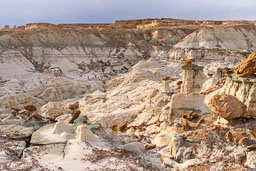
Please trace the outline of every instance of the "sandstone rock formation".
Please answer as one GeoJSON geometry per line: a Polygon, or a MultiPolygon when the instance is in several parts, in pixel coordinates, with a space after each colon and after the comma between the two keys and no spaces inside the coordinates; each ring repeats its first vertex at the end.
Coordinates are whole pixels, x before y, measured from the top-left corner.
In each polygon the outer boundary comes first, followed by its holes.
{"type": "Polygon", "coordinates": [[[255,76],[256,70],[256,52],[254,52],[250,54],[247,59],[246,59],[240,63],[240,65],[235,69],[234,73],[238,74],[240,77],[249,76],[255,76]]]}
{"type": "Polygon", "coordinates": [[[256,117],[255,114],[256,110],[255,95],[255,84],[256,80],[255,78],[241,77],[240,77],[235,74],[231,74],[233,75],[228,75],[226,79],[226,83],[224,85],[221,91],[227,94],[234,96],[242,102],[247,106],[247,111],[245,115],[243,116],[248,117],[256,117]]]}
{"type": "Polygon", "coordinates": [[[186,64],[182,66],[182,68],[184,71],[183,79],[181,87],[181,93],[188,94],[194,92],[200,92],[201,89],[204,81],[205,81],[205,77],[203,71],[203,67],[201,66],[195,65],[190,63],[186,63],[186,64]]]}
{"type": "Polygon", "coordinates": [[[169,83],[170,77],[165,77],[164,79],[163,77],[164,89],[165,92],[170,92],[170,88],[169,83]]]}
{"type": "Polygon", "coordinates": [[[88,126],[86,125],[79,125],[76,130],[76,137],[79,142],[85,142],[89,143],[92,142],[97,141],[99,140],[99,136],[98,138],[95,134],[94,135],[88,126]]]}
{"type": "Polygon", "coordinates": [[[231,22],[224,22],[221,24],[211,27],[206,27],[199,30],[188,35],[173,46],[169,53],[170,59],[180,59],[185,57],[189,58],[214,59],[214,60],[225,59],[241,60],[245,58],[250,52],[255,50],[256,46],[255,41],[255,28],[254,30],[255,25],[247,23],[230,21],[231,22]]]}
{"type": "Polygon", "coordinates": [[[144,151],[145,153],[145,148],[143,144],[138,142],[133,142],[126,144],[122,145],[121,144],[118,148],[128,151],[133,152],[138,154],[143,155],[144,151]]]}
{"type": "MultiPolygon", "coordinates": [[[[0,151],[0,170],[16,170],[21,169],[28,170],[26,166],[31,166],[30,170],[42,170],[40,166],[54,170],[72,170],[75,164],[78,170],[163,170],[173,168],[179,170],[241,170],[255,167],[254,152],[256,142],[255,127],[256,121],[249,117],[255,117],[256,106],[255,91],[255,79],[249,75],[241,77],[230,72],[223,74],[222,68],[234,68],[240,60],[245,58],[251,51],[255,51],[255,21],[198,21],[167,19],[146,19],[144,20],[117,21],[113,24],[62,24],[34,23],[21,27],[0,31],[0,151]],[[35,112],[31,120],[41,119],[45,123],[41,125],[29,124],[23,120],[28,116],[22,118],[25,111],[16,109],[22,109],[25,104],[32,104],[41,111],[35,112]],[[230,99],[236,102],[235,97],[246,105],[238,109],[238,105],[234,107],[226,101],[228,97],[221,101],[221,92],[235,96],[230,99]],[[225,118],[210,114],[214,111],[210,105],[211,98],[220,95],[216,102],[220,115],[225,118]],[[232,125],[215,125],[216,121],[222,122],[239,117],[241,113],[244,118],[235,120],[232,125]],[[21,141],[22,148],[7,137],[21,141]],[[48,117],[58,120],[57,124],[50,124],[48,117]],[[183,74],[180,59],[185,59],[184,72],[183,74]],[[163,161],[163,167],[160,159],[162,155],[163,161]],[[236,112],[232,117],[230,112],[236,112]],[[222,78],[227,77],[225,82],[222,78]],[[219,107],[224,104],[223,108],[219,107]]],[[[246,63],[242,68],[250,65],[246,63]]]]}
{"type": "Polygon", "coordinates": [[[55,134],[60,134],[64,132],[71,134],[74,133],[74,129],[72,125],[64,122],[65,121],[60,121],[56,123],[54,127],[52,132],[55,134]]]}
{"type": "Polygon", "coordinates": [[[216,111],[216,114],[223,118],[227,120],[231,120],[235,119],[240,118],[246,113],[246,105],[244,104],[235,97],[231,95],[221,94],[222,95],[217,95],[213,96],[211,100],[212,104],[216,111]]]}
{"type": "Polygon", "coordinates": [[[69,112],[65,109],[65,105],[63,103],[59,102],[50,102],[44,105],[40,108],[40,111],[43,116],[48,117],[57,118],[57,117],[68,113],[69,112]]]}
{"type": "Polygon", "coordinates": [[[206,114],[204,113],[209,113],[210,111],[206,104],[204,103],[205,97],[204,95],[200,94],[192,94],[188,95],[180,94],[174,94],[172,97],[170,105],[170,112],[169,121],[172,121],[177,118],[180,118],[185,111],[189,110],[193,110],[196,112],[206,114]]]}

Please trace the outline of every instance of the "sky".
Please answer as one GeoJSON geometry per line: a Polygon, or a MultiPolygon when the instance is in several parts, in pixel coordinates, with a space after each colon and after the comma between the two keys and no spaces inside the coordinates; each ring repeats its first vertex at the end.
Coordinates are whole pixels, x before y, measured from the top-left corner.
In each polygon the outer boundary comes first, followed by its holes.
{"type": "Polygon", "coordinates": [[[1,0],[0,9],[0,26],[9,25],[12,27],[15,25],[19,26],[35,22],[42,22],[58,24],[63,23],[112,23],[116,20],[131,19],[158,18],[171,18],[180,19],[203,20],[256,20],[256,14],[255,10],[256,4],[256,0],[1,0]]]}

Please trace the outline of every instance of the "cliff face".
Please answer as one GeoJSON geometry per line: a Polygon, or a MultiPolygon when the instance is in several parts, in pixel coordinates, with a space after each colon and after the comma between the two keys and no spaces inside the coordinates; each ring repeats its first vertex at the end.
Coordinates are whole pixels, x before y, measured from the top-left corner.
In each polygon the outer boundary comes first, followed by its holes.
{"type": "Polygon", "coordinates": [[[256,140],[255,133],[256,119],[240,119],[232,125],[220,126],[224,121],[211,113],[210,104],[212,97],[223,92],[233,95],[231,100],[237,98],[247,107],[248,115],[252,115],[256,113],[255,84],[255,55],[244,62],[237,68],[235,73],[244,77],[229,76],[226,81],[222,77],[232,71],[224,68],[232,68],[238,65],[237,61],[243,58],[255,48],[253,22],[192,21],[165,19],[147,19],[145,20],[119,21],[113,24],[64,24],[58,25],[43,23],[36,23],[12,29],[8,27],[0,31],[0,133],[0,148],[4,153],[0,153],[7,170],[28,169],[24,167],[40,169],[34,164],[38,161],[44,167],[51,169],[62,168],[66,170],[70,170],[68,163],[77,163],[77,166],[92,166],[91,170],[101,170],[106,169],[105,162],[113,164],[109,169],[119,170],[123,168],[130,170],[165,170],[162,166],[178,170],[187,170],[191,167],[206,170],[222,170],[226,168],[234,170],[242,170],[248,166],[256,168],[255,151],[247,152],[251,149],[255,149],[256,140]],[[87,122],[99,137],[99,142],[80,142],[82,138],[75,139],[75,132],[80,136],[81,130],[75,131],[73,127],[87,122]],[[148,161],[133,159],[136,165],[129,164],[132,155],[126,152],[127,158],[119,149],[125,145],[129,146],[135,141],[135,146],[130,146],[130,150],[137,150],[141,154],[149,156],[148,161]],[[6,136],[23,141],[27,138],[28,143],[19,148],[16,141],[12,143],[2,141],[6,136]],[[63,125],[63,131],[55,131],[60,123],[72,121],[79,113],[81,117],[76,120],[75,125],[63,125]],[[189,57],[199,58],[182,60],[185,65],[181,65],[180,59],[189,57]],[[33,106],[37,110],[33,112],[24,106],[33,106]],[[166,59],[168,57],[179,60],[170,62],[166,59]],[[56,125],[47,123],[55,122],[54,118],[59,121],[56,125]],[[22,152],[13,155],[10,150],[22,152]],[[152,162],[152,167],[143,165],[152,162]],[[138,148],[138,141],[144,150],[138,148]],[[157,165],[160,169],[154,169],[153,165],[157,165]],[[245,29],[240,29],[232,29],[240,26],[245,29]],[[137,163],[143,163],[140,169],[137,163]],[[116,129],[123,133],[115,133],[116,129]],[[26,148],[29,143],[34,145],[26,148]],[[105,150],[99,152],[99,147],[105,150]],[[17,156],[23,159],[17,160],[17,156]]]}
{"type": "Polygon", "coordinates": [[[255,117],[256,107],[256,96],[255,98],[256,90],[256,80],[255,78],[245,77],[240,77],[234,74],[232,75],[230,75],[227,77],[225,85],[223,87],[222,91],[226,93],[234,96],[242,102],[247,106],[247,111],[246,116],[248,116],[255,117]]]}
{"type": "Polygon", "coordinates": [[[34,72],[40,73],[49,72],[54,74],[56,70],[64,75],[70,76],[75,75],[82,76],[86,78],[95,77],[106,75],[114,75],[118,73],[126,72],[129,68],[140,60],[149,58],[151,56],[157,56],[160,54],[166,57],[169,49],[179,40],[191,32],[191,29],[185,28],[164,28],[136,29],[137,24],[129,23],[125,24],[120,21],[114,24],[67,24],[57,25],[42,23],[27,24],[25,28],[19,28],[6,30],[1,30],[0,43],[0,66],[3,70],[0,71],[0,76],[5,79],[12,77],[22,77],[34,72]]]}
{"type": "Polygon", "coordinates": [[[198,30],[192,33],[181,40],[171,49],[170,53],[170,58],[182,58],[184,55],[190,57],[198,58],[215,59],[224,58],[233,59],[231,58],[243,59],[248,53],[245,52],[250,52],[256,50],[256,35],[255,24],[251,23],[231,22],[227,22],[223,24],[213,27],[209,27],[198,30]]]}
{"type": "Polygon", "coordinates": [[[11,29],[9,28],[0,30],[0,75],[3,79],[14,78],[22,78],[25,76],[31,76],[32,73],[46,73],[54,75],[64,75],[72,77],[81,77],[85,78],[106,77],[126,72],[133,65],[142,59],[146,59],[152,56],[164,58],[178,59],[188,57],[193,57],[205,59],[242,59],[248,52],[256,48],[255,36],[256,38],[255,26],[253,22],[243,21],[232,22],[214,21],[198,21],[186,20],[164,19],[147,19],[143,20],[122,20],[112,24],[63,24],[57,25],[45,23],[33,23],[11,29]]]}

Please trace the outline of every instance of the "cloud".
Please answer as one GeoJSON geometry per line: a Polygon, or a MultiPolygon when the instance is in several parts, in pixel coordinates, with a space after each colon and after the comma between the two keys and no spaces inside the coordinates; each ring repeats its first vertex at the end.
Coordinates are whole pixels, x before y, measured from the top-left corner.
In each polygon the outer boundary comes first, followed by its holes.
{"type": "Polygon", "coordinates": [[[157,18],[174,18],[185,19],[208,20],[208,19],[215,20],[239,20],[243,19],[252,20],[256,18],[256,13],[254,13],[254,8],[256,5],[256,1],[250,0],[245,0],[241,1],[237,0],[217,0],[213,1],[201,0],[131,0],[127,1],[123,0],[9,0],[7,1],[1,2],[0,11],[0,26],[9,25],[23,25],[27,23],[36,22],[64,23],[113,22],[119,19],[157,18]]]}

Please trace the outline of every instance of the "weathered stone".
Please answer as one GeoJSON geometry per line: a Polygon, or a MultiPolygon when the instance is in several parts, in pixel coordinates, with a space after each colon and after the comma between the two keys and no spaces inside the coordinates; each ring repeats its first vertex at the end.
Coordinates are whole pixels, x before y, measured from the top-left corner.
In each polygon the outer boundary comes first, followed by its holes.
{"type": "Polygon", "coordinates": [[[68,123],[73,123],[75,119],[76,120],[78,118],[81,112],[80,110],[74,109],[71,114],[72,115],[70,119],[69,118],[68,123]]]}
{"type": "Polygon", "coordinates": [[[165,77],[164,79],[163,77],[164,91],[165,92],[170,92],[170,87],[169,83],[170,77],[165,77]]]}
{"type": "Polygon", "coordinates": [[[142,155],[145,151],[145,148],[143,144],[139,142],[132,142],[127,144],[121,145],[117,148],[132,152],[142,155]]]}
{"type": "Polygon", "coordinates": [[[181,60],[184,64],[184,65],[191,64],[193,62],[195,62],[195,59],[193,58],[189,59],[185,59],[181,60]]]}
{"type": "Polygon", "coordinates": [[[88,118],[86,117],[88,116],[81,116],[74,120],[74,124],[73,122],[75,128],[80,125],[82,125],[87,124],[87,125],[91,124],[88,118]]]}
{"type": "Polygon", "coordinates": [[[25,106],[24,104],[24,109],[28,110],[29,111],[33,111],[31,112],[36,111],[36,107],[30,104],[26,104],[25,106]]]}
{"type": "Polygon", "coordinates": [[[67,108],[71,110],[77,109],[79,106],[79,102],[77,100],[77,102],[70,104],[67,105],[67,108]]]}
{"type": "Polygon", "coordinates": [[[67,109],[66,109],[64,104],[60,102],[50,102],[44,105],[40,108],[40,112],[42,113],[42,116],[47,117],[55,118],[66,113],[68,113],[67,109]]]}
{"type": "Polygon", "coordinates": [[[238,77],[237,75],[233,74],[231,75],[230,75],[226,78],[226,82],[223,87],[222,90],[222,92],[234,96],[242,102],[247,106],[247,111],[244,115],[244,117],[251,117],[256,118],[256,84],[256,80],[255,78],[243,77],[238,77]]]}
{"type": "Polygon", "coordinates": [[[256,169],[256,151],[252,151],[247,153],[245,165],[249,166],[251,168],[256,169]]]}
{"type": "Polygon", "coordinates": [[[179,163],[174,160],[173,160],[169,158],[165,158],[164,160],[163,158],[163,166],[168,167],[174,168],[178,168],[179,167],[179,163]]]}
{"type": "Polygon", "coordinates": [[[199,114],[196,112],[192,110],[189,110],[185,111],[182,115],[183,118],[188,120],[192,120],[199,117],[199,114]]]}
{"type": "Polygon", "coordinates": [[[211,102],[216,111],[216,114],[223,118],[227,120],[230,120],[242,117],[245,113],[246,111],[246,105],[244,104],[235,97],[231,95],[222,94],[220,95],[216,95],[212,97],[211,102]]]}
{"type": "Polygon", "coordinates": [[[54,134],[53,129],[54,131],[55,124],[49,124],[42,127],[33,133],[31,139],[30,143],[33,144],[62,144],[66,143],[67,139],[69,139],[70,138],[65,135],[63,134],[54,134]]]}
{"type": "Polygon", "coordinates": [[[205,96],[201,94],[191,94],[187,95],[183,94],[174,94],[171,99],[170,110],[169,121],[171,121],[182,116],[182,112],[183,113],[188,110],[192,110],[198,113],[202,113],[203,114],[208,113],[210,112],[209,108],[205,105],[204,100],[205,100],[205,96]]]}
{"type": "Polygon", "coordinates": [[[6,112],[10,110],[10,108],[14,107],[17,108],[22,108],[25,106],[23,105],[28,103],[35,104],[42,104],[46,103],[42,100],[36,97],[34,97],[30,95],[27,93],[20,93],[16,94],[13,94],[1,97],[0,98],[0,108],[5,109],[2,111],[6,112]]]}
{"type": "Polygon", "coordinates": [[[74,132],[74,129],[72,125],[67,123],[63,121],[61,121],[57,122],[54,126],[53,131],[54,134],[60,134],[64,132],[71,134],[75,133],[74,132]]]}
{"type": "Polygon", "coordinates": [[[57,158],[62,158],[64,154],[63,152],[65,147],[65,144],[49,144],[49,145],[31,146],[27,148],[23,151],[23,156],[21,157],[26,158],[32,160],[34,158],[40,159],[43,162],[51,162],[57,158]]]}
{"type": "Polygon", "coordinates": [[[26,127],[18,125],[14,125],[10,124],[11,125],[0,125],[0,129],[1,135],[9,136],[15,139],[21,139],[30,137],[35,130],[34,127],[26,127]]]}
{"type": "Polygon", "coordinates": [[[248,57],[248,58],[241,62],[241,64],[236,68],[234,72],[240,76],[242,77],[247,76],[251,76],[255,74],[256,70],[256,52],[252,52],[248,57]]]}
{"type": "Polygon", "coordinates": [[[192,64],[185,64],[187,65],[183,65],[182,68],[184,70],[183,81],[181,87],[181,93],[188,94],[194,92],[200,92],[201,89],[204,81],[205,81],[205,77],[203,71],[203,67],[201,66],[196,65],[192,64]]]}
{"type": "Polygon", "coordinates": [[[89,142],[99,141],[99,137],[94,134],[93,133],[87,125],[79,125],[76,130],[76,139],[80,142],[86,142],[91,143],[89,142]]]}

